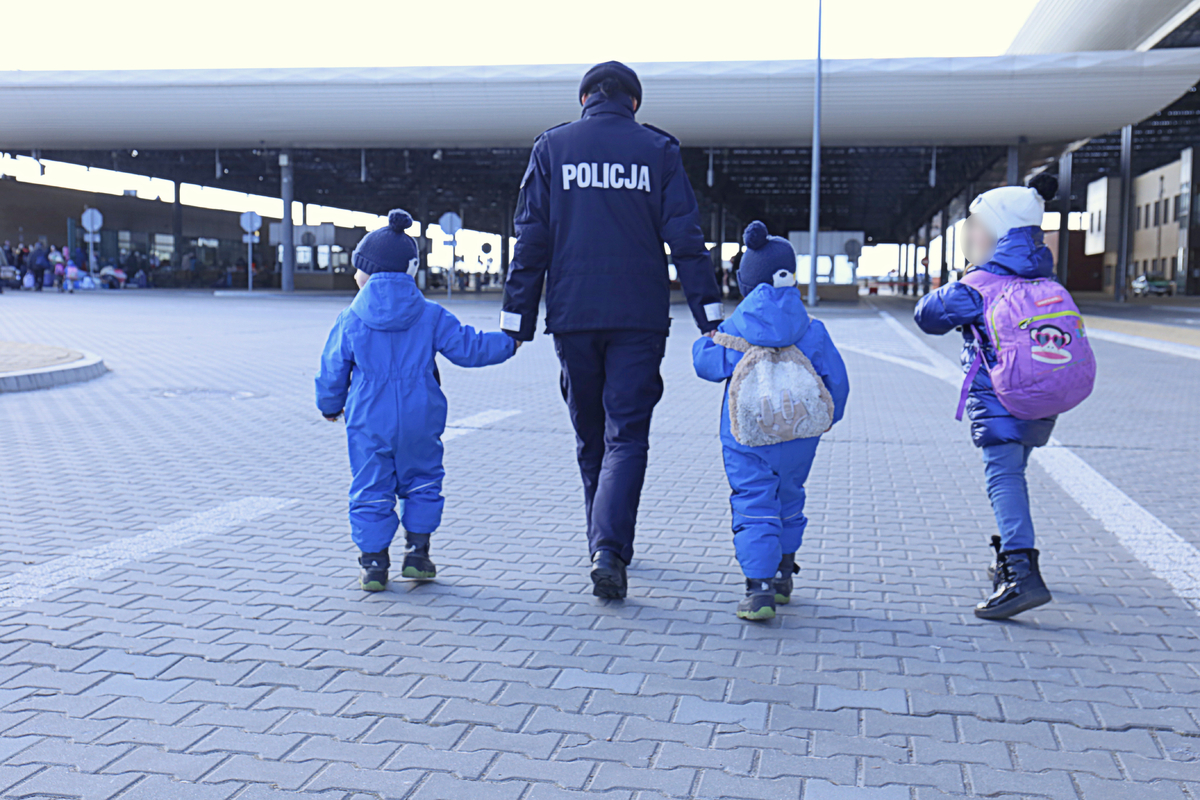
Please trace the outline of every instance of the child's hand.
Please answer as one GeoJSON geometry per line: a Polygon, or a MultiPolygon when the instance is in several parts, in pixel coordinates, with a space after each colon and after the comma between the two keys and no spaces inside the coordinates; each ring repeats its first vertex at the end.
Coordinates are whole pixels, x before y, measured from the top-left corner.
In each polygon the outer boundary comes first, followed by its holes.
{"type": "Polygon", "coordinates": [[[340,411],[333,415],[327,415],[324,417],[327,421],[332,422],[337,422],[341,417],[342,413],[340,411]]]}

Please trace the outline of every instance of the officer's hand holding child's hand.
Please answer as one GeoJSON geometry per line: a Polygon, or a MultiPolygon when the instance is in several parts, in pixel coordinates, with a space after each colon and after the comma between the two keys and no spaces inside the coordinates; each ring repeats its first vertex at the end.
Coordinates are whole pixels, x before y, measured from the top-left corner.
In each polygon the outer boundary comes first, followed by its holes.
{"type": "Polygon", "coordinates": [[[324,417],[327,421],[332,422],[337,422],[341,417],[342,413],[340,411],[333,415],[327,415],[324,417]]]}

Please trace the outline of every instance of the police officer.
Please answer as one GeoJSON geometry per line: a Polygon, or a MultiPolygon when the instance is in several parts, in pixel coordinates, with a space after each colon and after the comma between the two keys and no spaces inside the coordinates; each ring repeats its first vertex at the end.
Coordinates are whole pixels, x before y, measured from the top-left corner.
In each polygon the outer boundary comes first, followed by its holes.
{"type": "Polygon", "coordinates": [[[535,142],[522,184],[515,217],[517,241],[505,291],[500,327],[522,342],[533,339],[543,285],[546,292],[546,331],[552,334],[561,366],[561,387],[577,437],[577,455],[583,482],[594,595],[605,599],[626,596],[626,566],[632,559],[637,509],[645,474],[651,414],[663,391],[660,367],[670,323],[670,285],[664,242],[668,245],[695,322],[705,334],[713,332],[724,315],[721,299],[705,244],[696,200],[682,163],[678,140],[665,132],[634,121],[643,94],[636,72],[615,60],[590,68],[580,84],[581,119],[545,131],[535,142]]]}

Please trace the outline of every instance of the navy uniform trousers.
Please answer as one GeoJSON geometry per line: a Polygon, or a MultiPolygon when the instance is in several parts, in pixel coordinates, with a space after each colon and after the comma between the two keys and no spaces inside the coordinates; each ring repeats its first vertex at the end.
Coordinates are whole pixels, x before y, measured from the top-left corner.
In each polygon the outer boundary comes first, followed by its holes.
{"type": "Polygon", "coordinates": [[[659,368],[665,352],[666,332],[631,330],[605,330],[554,334],[555,349],[561,363],[561,387],[577,437],[577,455],[584,489],[589,549],[593,555],[599,550],[613,551],[627,564],[633,559],[637,511],[648,459],[648,438],[652,413],[664,390],[659,368]]]}

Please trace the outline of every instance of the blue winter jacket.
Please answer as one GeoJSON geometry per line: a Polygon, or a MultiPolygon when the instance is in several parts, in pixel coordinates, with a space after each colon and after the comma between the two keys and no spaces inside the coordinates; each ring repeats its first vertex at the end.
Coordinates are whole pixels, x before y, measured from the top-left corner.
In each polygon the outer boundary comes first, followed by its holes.
{"type": "MultiPolygon", "coordinates": [[[[997,399],[988,370],[980,369],[971,386],[966,408],[974,444],[980,447],[1008,443],[1018,443],[1028,446],[1043,446],[1049,441],[1056,418],[1027,421],[1012,416],[997,399]]],[[[930,334],[941,335],[960,327],[964,338],[961,359],[964,371],[968,371],[981,344],[970,330],[970,325],[984,331],[984,300],[977,290],[962,282],[953,282],[922,298],[915,309],[915,321],[922,330],[930,334]]],[[[998,241],[995,253],[990,261],[973,268],[999,275],[1012,275],[1024,278],[1042,278],[1054,276],[1053,255],[1043,243],[1043,231],[1036,227],[1024,227],[1011,230],[998,241]]],[[[985,332],[982,344],[985,361],[990,366],[996,363],[996,353],[985,332]]]]}
{"type": "Polygon", "coordinates": [[[440,457],[440,446],[434,447],[446,424],[447,402],[435,377],[435,357],[439,352],[459,367],[480,367],[502,362],[514,355],[515,343],[508,335],[498,332],[484,333],[462,324],[439,304],[425,300],[411,276],[401,273],[377,273],[372,276],[350,305],[339,315],[329,336],[316,380],[316,403],[322,414],[330,417],[344,410],[349,437],[366,437],[380,450],[424,458],[440,457]]]}
{"type": "Polygon", "coordinates": [[[664,241],[668,246],[696,323],[704,331],[715,329],[724,312],[704,238],[696,200],[682,163],[678,141],[667,133],[636,123],[630,98],[597,94],[588,98],[580,120],[545,131],[535,142],[520,191],[515,218],[517,241],[505,289],[500,326],[520,340],[533,339],[544,283],[546,296],[546,330],[550,333],[620,329],[667,331],[670,325],[670,287],[664,241]]]}
{"type": "MultiPolygon", "coordinates": [[[[769,347],[796,346],[808,357],[814,369],[824,382],[833,399],[835,423],[843,418],[849,391],[848,377],[842,358],[821,321],[810,318],[796,287],[777,288],[767,284],[761,284],[742,300],[730,318],[719,326],[719,331],[744,339],[753,345],[769,347]]],[[[728,381],[742,356],[742,352],[726,348],[707,337],[702,337],[693,344],[693,361],[697,376],[713,382],[728,381]]],[[[727,385],[722,408],[720,434],[723,446],[746,451],[761,451],[768,448],[787,447],[790,442],[751,448],[736,442],[730,430],[727,385]]]]}

